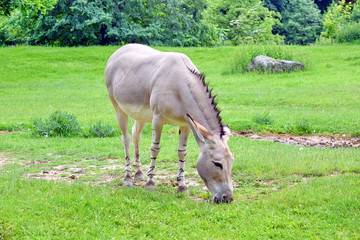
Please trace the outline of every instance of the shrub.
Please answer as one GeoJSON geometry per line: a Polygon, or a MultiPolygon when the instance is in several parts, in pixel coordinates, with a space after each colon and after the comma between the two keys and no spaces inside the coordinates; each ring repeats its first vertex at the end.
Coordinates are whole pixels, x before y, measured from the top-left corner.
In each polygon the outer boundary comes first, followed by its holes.
{"type": "Polygon", "coordinates": [[[104,124],[99,121],[100,122],[94,123],[96,124],[91,124],[88,132],[83,135],[86,137],[96,137],[100,138],[111,137],[115,136],[117,130],[110,125],[104,124]]]}
{"type": "Polygon", "coordinates": [[[32,124],[32,132],[34,136],[56,137],[57,136],[64,137],[68,137],[79,136],[81,131],[80,125],[75,116],[66,112],[56,111],[47,119],[35,119],[32,124]]]}
{"type": "Polygon", "coordinates": [[[336,42],[341,43],[360,43],[360,22],[354,22],[356,23],[352,23],[345,25],[338,29],[338,30],[335,37],[336,42]]]}

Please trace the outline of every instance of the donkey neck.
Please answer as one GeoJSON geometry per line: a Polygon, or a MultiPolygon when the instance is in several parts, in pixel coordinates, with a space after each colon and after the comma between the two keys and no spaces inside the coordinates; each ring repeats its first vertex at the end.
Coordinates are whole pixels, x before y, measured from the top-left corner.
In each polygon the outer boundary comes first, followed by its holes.
{"type": "Polygon", "coordinates": [[[208,86],[205,82],[205,77],[201,74],[195,70],[189,70],[188,68],[189,72],[186,79],[185,89],[182,100],[185,106],[186,114],[189,114],[194,120],[198,122],[212,133],[216,134],[220,137],[224,135],[223,125],[221,121],[220,112],[217,107],[215,100],[215,96],[212,96],[211,91],[208,86]]]}

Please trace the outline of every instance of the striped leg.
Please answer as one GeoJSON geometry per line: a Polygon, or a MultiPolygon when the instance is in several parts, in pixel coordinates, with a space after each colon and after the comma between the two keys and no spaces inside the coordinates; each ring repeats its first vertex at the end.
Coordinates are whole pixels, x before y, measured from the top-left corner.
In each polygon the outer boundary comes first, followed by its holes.
{"type": "Polygon", "coordinates": [[[130,155],[129,151],[130,145],[130,135],[128,131],[128,116],[124,113],[118,108],[116,108],[118,125],[122,133],[122,142],[124,147],[125,153],[125,171],[126,175],[124,179],[124,186],[132,186],[133,184],[133,180],[131,175],[132,173],[131,165],[130,160],[130,155]]]}
{"type": "Polygon", "coordinates": [[[185,165],[187,151],[187,147],[188,137],[190,132],[190,128],[187,126],[185,127],[180,127],[179,132],[179,137],[178,156],[178,169],[177,180],[179,185],[178,188],[178,192],[188,192],[188,188],[186,184],[185,183],[184,169],[185,165]]]}
{"type": "Polygon", "coordinates": [[[163,126],[160,120],[159,116],[154,116],[152,123],[152,136],[151,155],[151,160],[149,169],[147,173],[148,179],[146,185],[147,189],[153,189],[155,185],[155,183],[153,180],[155,173],[154,171],[156,162],[157,155],[159,154],[160,150],[160,140],[163,126]]]}
{"type": "Polygon", "coordinates": [[[135,121],[135,122],[132,129],[132,138],[134,146],[134,167],[136,172],[135,173],[134,180],[137,181],[142,181],[144,180],[143,173],[141,170],[140,153],[139,148],[139,144],[141,137],[141,133],[145,125],[145,123],[139,121],[135,121]]]}

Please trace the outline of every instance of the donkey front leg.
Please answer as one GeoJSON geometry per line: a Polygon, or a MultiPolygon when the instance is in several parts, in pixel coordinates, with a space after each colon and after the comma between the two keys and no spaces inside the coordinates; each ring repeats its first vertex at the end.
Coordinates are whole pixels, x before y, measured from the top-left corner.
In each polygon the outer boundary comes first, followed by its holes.
{"type": "Polygon", "coordinates": [[[151,160],[149,169],[147,173],[148,179],[146,185],[147,189],[152,189],[155,187],[155,183],[153,180],[155,173],[154,171],[156,162],[157,155],[159,154],[160,150],[160,142],[163,125],[161,121],[161,120],[160,116],[156,115],[153,117],[152,126],[152,136],[151,155],[151,160]]]}
{"type": "Polygon", "coordinates": [[[178,155],[178,173],[177,177],[178,185],[178,193],[184,192],[186,193],[188,192],[188,188],[186,184],[185,183],[184,169],[186,160],[187,148],[188,137],[190,132],[190,128],[187,126],[183,127],[179,127],[179,136],[178,155]]]}

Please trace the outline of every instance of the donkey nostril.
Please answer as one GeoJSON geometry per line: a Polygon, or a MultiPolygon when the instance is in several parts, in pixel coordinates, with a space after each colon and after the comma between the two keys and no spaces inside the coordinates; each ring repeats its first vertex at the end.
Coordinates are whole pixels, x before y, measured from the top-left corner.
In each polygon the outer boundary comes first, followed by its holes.
{"type": "Polygon", "coordinates": [[[233,198],[232,197],[227,195],[223,195],[222,198],[222,202],[229,202],[233,201],[233,198]]]}

